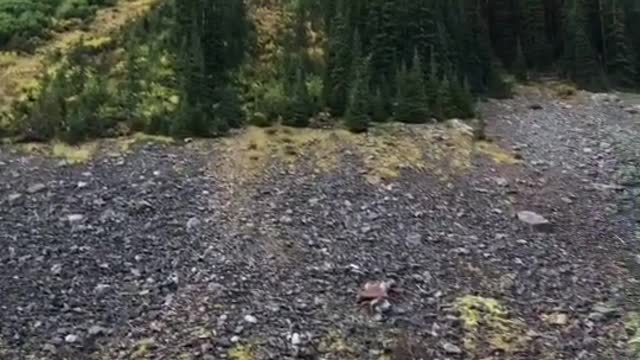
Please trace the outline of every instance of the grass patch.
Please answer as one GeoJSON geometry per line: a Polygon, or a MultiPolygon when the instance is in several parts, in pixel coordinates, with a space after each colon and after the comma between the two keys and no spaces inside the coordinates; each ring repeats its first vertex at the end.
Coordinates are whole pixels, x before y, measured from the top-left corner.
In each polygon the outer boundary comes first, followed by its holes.
{"type": "Polygon", "coordinates": [[[54,157],[58,158],[63,159],[70,164],[82,164],[87,162],[92,159],[95,153],[96,149],[96,143],[89,143],[78,146],[73,146],[62,143],[54,143],[51,148],[51,153],[54,157]]]}
{"type": "Polygon", "coordinates": [[[459,315],[465,331],[464,346],[467,351],[480,357],[487,356],[497,351],[506,355],[514,354],[520,351],[525,347],[529,340],[526,335],[527,327],[522,321],[510,318],[508,312],[496,299],[486,298],[478,296],[465,296],[455,300],[454,307],[459,315]]]}
{"type": "Polygon", "coordinates": [[[265,173],[271,164],[280,163],[292,167],[297,166],[302,158],[311,161],[316,175],[333,172],[345,158],[345,154],[351,154],[362,162],[362,174],[369,183],[377,184],[392,180],[400,176],[405,169],[423,172],[440,177],[446,174],[456,174],[471,168],[474,154],[491,157],[498,164],[514,165],[520,163],[515,157],[495,144],[486,142],[474,142],[473,131],[469,126],[450,124],[434,126],[426,125],[409,125],[394,123],[389,123],[374,127],[366,134],[354,134],[342,129],[329,129],[293,128],[279,126],[270,128],[248,127],[237,134],[222,140],[220,150],[226,153],[224,157],[222,175],[229,177],[230,182],[239,185],[252,182],[255,178],[265,173]]]}
{"type": "Polygon", "coordinates": [[[146,133],[136,133],[130,136],[118,139],[118,148],[121,153],[129,153],[134,145],[141,143],[152,143],[159,144],[170,145],[175,143],[175,139],[166,136],[145,134],[146,133]]]}
{"type": "Polygon", "coordinates": [[[516,158],[514,154],[504,150],[498,145],[492,142],[480,141],[475,144],[475,151],[479,153],[488,157],[498,164],[509,165],[516,165],[522,162],[516,158]]]}
{"type": "Polygon", "coordinates": [[[325,354],[329,354],[331,359],[339,359],[343,360],[358,359],[358,353],[353,347],[349,345],[345,337],[338,332],[332,331],[320,340],[319,351],[325,354]]]}

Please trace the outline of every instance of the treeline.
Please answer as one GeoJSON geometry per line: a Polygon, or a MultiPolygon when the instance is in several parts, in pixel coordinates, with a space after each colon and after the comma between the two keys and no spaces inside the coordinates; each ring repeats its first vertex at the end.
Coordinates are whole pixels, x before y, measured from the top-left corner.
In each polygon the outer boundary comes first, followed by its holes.
{"type": "Polygon", "coordinates": [[[180,136],[224,134],[228,129],[248,123],[262,126],[278,122],[292,126],[305,126],[343,121],[352,131],[365,131],[371,123],[392,120],[417,123],[474,116],[474,100],[481,96],[506,97],[516,79],[524,82],[540,74],[557,74],[587,89],[604,89],[609,87],[636,88],[640,82],[640,25],[640,0],[261,0],[185,0],[169,1],[133,25],[116,42],[114,51],[96,54],[84,45],[64,61],[61,69],[49,77],[34,100],[17,108],[24,132],[36,138],[63,137],[71,141],[136,131],[142,131],[180,136]],[[273,30],[261,23],[259,8],[279,14],[273,30]]]}

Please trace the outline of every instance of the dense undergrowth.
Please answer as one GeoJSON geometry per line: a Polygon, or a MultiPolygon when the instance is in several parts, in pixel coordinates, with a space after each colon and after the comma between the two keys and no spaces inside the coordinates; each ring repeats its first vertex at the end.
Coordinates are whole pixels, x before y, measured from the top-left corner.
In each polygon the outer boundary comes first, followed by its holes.
{"type": "MultiPolygon", "coordinates": [[[[485,3],[474,0],[425,0],[410,2],[403,0],[348,1],[290,0],[208,0],[165,1],[144,17],[127,25],[119,34],[109,37],[80,40],[69,54],[55,59],[38,85],[29,89],[0,122],[0,133],[30,140],[59,138],[72,143],[90,138],[120,135],[138,131],[173,136],[216,136],[247,123],[264,127],[278,123],[295,127],[343,125],[355,132],[366,131],[373,123],[394,120],[413,124],[474,116],[474,99],[484,96],[509,97],[514,80],[526,81],[538,72],[552,72],[587,87],[632,86],[637,76],[633,60],[637,55],[638,32],[628,26],[637,14],[625,0],[615,0],[609,7],[594,8],[591,0],[575,0],[562,3],[552,0],[543,8],[526,1],[498,9],[499,1],[485,3]],[[508,37],[503,30],[512,27],[516,37],[508,37]],[[544,36],[554,47],[540,45],[544,36]]],[[[101,2],[64,0],[47,3],[39,12],[53,25],[60,18],[85,15],[84,10],[105,4],[101,2]]],[[[32,4],[25,0],[0,0],[8,3],[32,4]]],[[[12,30],[11,35],[38,34],[12,30]]]]}
{"type": "Polygon", "coordinates": [[[117,0],[0,0],[0,50],[16,50],[31,51],[47,34],[48,30],[62,30],[77,23],[90,20],[98,8],[115,4],[117,0]]]}

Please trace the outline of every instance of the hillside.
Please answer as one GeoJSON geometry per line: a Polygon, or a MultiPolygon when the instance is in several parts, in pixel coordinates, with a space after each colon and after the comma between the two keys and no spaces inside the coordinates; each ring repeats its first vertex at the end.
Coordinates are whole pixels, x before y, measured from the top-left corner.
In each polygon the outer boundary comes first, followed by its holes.
{"type": "Polygon", "coordinates": [[[640,46],[640,8],[635,0],[119,0],[0,0],[0,231],[0,360],[46,359],[411,360],[639,359],[640,353],[640,257],[637,201],[640,191],[640,97],[638,93],[640,46]]]}

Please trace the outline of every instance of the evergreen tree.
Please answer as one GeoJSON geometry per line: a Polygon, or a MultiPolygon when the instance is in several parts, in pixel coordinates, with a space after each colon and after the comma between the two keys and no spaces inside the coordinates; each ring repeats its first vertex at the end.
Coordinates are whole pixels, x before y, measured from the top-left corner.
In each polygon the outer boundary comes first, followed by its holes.
{"type": "Polygon", "coordinates": [[[362,60],[356,70],[356,75],[349,100],[349,105],[345,119],[345,124],[348,129],[353,132],[363,132],[368,129],[371,118],[370,116],[372,108],[369,87],[369,82],[370,62],[368,58],[362,60]]]}
{"type": "Polygon", "coordinates": [[[288,126],[300,127],[304,127],[308,126],[310,118],[312,114],[312,104],[306,83],[306,75],[303,68],[299,68],[296,80],[293,97],[289,106],[288,116],[283,121],[283,123],[288,126]]]}
{"type": "Polygon", "coordinates": [[[546,35],[546,28],[545,24],[546,18],[544,2],[539,0],[524,0],[524,16],[525,22],[524,26],[525,34],[525,52],[530,62],[530,66],[539,69],[545,69],[550,65],[551,57],[551,50],[546,35]]]}
{"type": "Polygon", "coordinates": [[[611,9],[610,24],[607,39],[608,48],[606,49],[608,62],[607,63],[607,69],[611,79],[617,84],[632,88],[635,82],[635,70],[633,62],[633,54],[629,45],[629,39],[627,38],[626,25],[624,19],[623,9],[618,0],[612,0],[611,5],[611,9]]]}
{"type": "Polygon", "coordinates": [[[372,102],[371,107],[371,117],[372,121],[377,122],[382,122],[386,121],[389,117],[389,112],[387,111],[387,107],[382,91],[378,88],[375,92],[372,102]]]}
{"type": "Polygon", "coordinates": [[[403,65],[398,73],[396,86],[397,88],[397,101],[394,116],[397,121],[408,123],[424,123],[428,121],[430,113],[428,107],[428,103],[425,91],[425,87],[423,77],[424,76],[419,56],[416,51],[413,61],[413,65],[410,71],[407,71],[406,66],[403,65]]]}
{"type": "Polygon", "coordinates": [[[341,116],[346,110],[348,100],[350,71],[352,63],[351,54],[351,34],[341,11],[338,11],[333,19],[331,27],[332,32],[329,39],[328,48],[328,54],[325,85],[324,87],[325,95],[324,93],[325,102],[334,116],[341,116]]]}
{"type": "Polygon", "coordinates": [[[519,81],[528,81],[528,71],[525,57],[520,40],[518,38],[516,48],[516,55],[515,59],[513,63],[513,72],[516,77],[519,81]]]}

